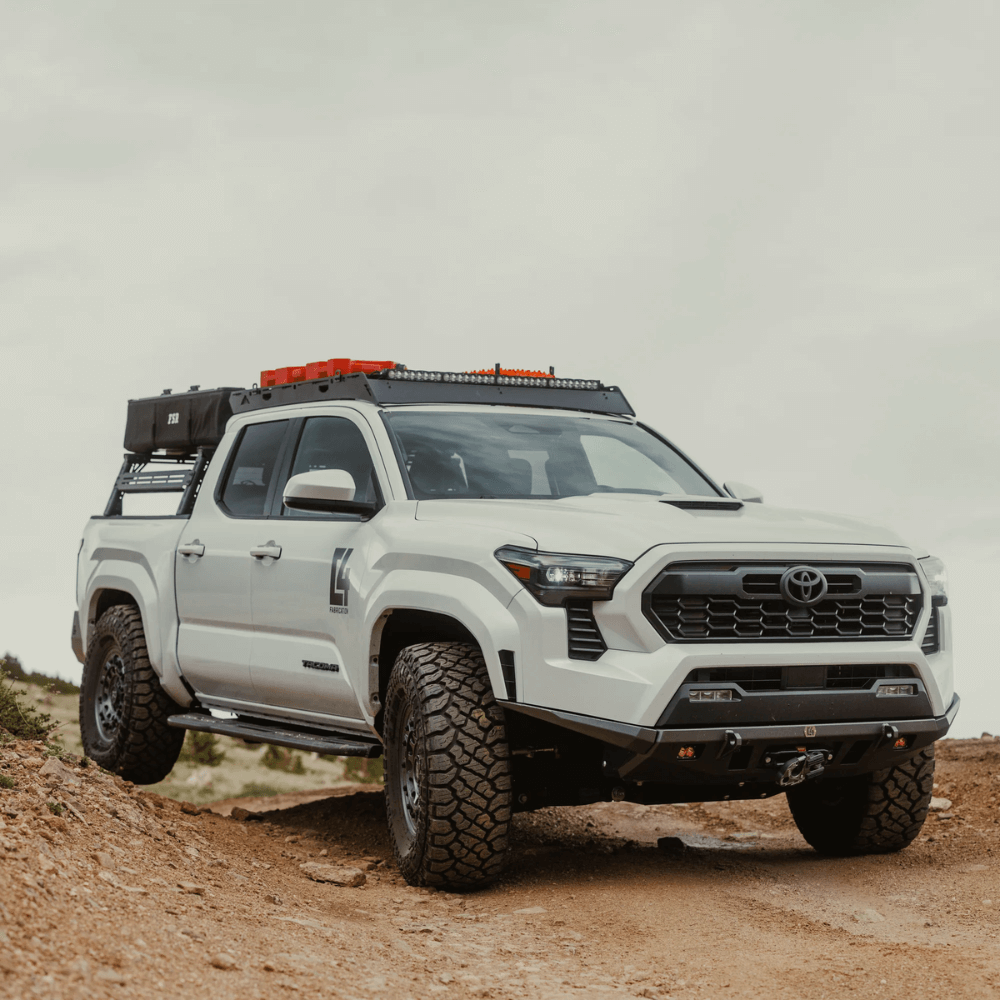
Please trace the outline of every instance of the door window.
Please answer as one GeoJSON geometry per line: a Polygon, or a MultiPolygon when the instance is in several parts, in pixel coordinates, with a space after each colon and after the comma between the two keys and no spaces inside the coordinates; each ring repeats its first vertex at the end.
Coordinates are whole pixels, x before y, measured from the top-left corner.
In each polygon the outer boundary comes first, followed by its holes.
{"type": "Polygon", "coordinates": [[[221,496],[221,503],[231,514],[243,517],[265,517],[269,490],[273,481],[280,449],[289,422],[285,420],[249,425],[245,428],[236,447],[235,451],[221,496]]]}
{"type": "MultiPolygon", "coordinates": [[[[315,470],[344,470],[352,476],[356,490],[354,499],[360,502],[378,503],[380,498],[369,448],[359,427],[349,419],[342,417],[325,416],[309,418],[305,422],[288,477],[315,470]]],[[[359,515],[295,511],[282,507],[284,516],[338,518],[356,520],[359,515]]]]}

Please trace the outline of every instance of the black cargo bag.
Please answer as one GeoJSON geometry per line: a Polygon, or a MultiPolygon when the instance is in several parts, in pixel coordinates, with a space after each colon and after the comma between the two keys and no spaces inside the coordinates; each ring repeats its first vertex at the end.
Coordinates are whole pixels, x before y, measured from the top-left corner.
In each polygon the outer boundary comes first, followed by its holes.
{"type": "Polygon", "coordinates": [[[229,396],[238,389],[225,387],[216,389],[133,400],[129,400],[124,445],[128,451],[141,454],[161,450],[193,454],[199,447],[215,447],[223,437],[227,421],[233,414],[229,396]]]}

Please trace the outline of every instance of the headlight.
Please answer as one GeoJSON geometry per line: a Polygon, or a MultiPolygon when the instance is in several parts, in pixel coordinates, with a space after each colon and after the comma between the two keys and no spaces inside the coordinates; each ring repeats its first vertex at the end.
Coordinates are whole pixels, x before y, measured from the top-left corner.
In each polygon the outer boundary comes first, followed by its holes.
{"type": "Polygon", "coordinates": [[[938,607],[946,605],[948,601],[947,592],[947,573],[944,563],[936,557],[931,556],[918,560],[927,580],[932,598],[932,605],[938,607]]]}
{"type": "Polygon", "coordinates": [[[571,599],[610,600],[617,581],[633,566],[631,562],[609,557],[540,552],[507,545],[495,551],[496,557],[533,595],[542,605],[559,606],[571,599]]]}

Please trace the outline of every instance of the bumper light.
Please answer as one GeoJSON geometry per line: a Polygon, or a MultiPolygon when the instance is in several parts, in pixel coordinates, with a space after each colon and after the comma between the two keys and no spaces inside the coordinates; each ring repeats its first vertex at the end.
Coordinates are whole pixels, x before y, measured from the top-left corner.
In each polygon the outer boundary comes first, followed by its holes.
{"type": "Polygon", "coordinates": [[[878,689],[877,696],[911,696],[917,693],[916,685],[910,684],[903,684],[899,685],[881,685],[878,689]]]}
{"type": "Polygon", "coordinates": [[[689,701],[693,702],[714,701],[729,701],[733,700],[733,693],[731,689],[703,689],[689,691],[689,701]]]}
{"type": "Polygon", "coordinates": [[[568,600],[611,600],[615,585],[633,564],[625,560],[607,557],[541,552],[507,545],[495,551],[496,557],[533,595],[543,605],[560,606],[568,600]]]}

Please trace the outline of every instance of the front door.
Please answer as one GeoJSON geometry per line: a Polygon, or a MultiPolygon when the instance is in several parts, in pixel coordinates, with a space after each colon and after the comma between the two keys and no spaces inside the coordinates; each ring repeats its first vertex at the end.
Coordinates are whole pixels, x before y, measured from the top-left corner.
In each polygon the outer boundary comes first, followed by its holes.
{"type": "MultiPolygon", "coordinates": [[[[357,723],[363,720],[361,705],[369,692],[354,691],[350,676],[365,677],[366,670],[350,671],[351,658],[368,657],[360,648],[361,614],[356,590],[362,581],[371,529],[357,514],[322,514],[288,510],[281,505],[281,489],[275,493],[270,535],[281,554],[259,559],[250,569],[254,634],[251,657],[251,676],[260,704],[357,723]]],[[[356,499],[379,502],[380,495],[364,426],[345,416],[317,416],[304,420],[298,430],[298,438],[287,476],[318,469],[340,469],[349,472],[356,483],[356,499]]]]}
{"type": "Polygon", "coordinates": [[[266,516],[276,485],[275,480],[283,441],[291,422],[282,420],[248,425],[235,443],[218,495],[200,497],[180,539],[175,564],[176,592],[179,624],[177,653],[182,674],[200,695],[223,702],[243,703],[255,701],[250,674],[250,664],[253,629],[251,598],[251,571],[257,559],[250,553],[258,543],[267,541],[270,522],[266,516]]]}

